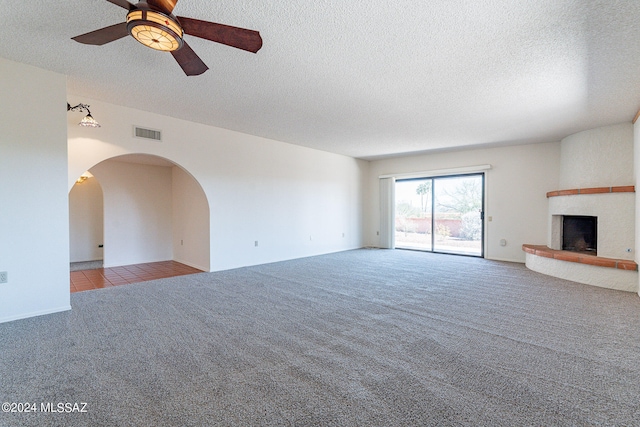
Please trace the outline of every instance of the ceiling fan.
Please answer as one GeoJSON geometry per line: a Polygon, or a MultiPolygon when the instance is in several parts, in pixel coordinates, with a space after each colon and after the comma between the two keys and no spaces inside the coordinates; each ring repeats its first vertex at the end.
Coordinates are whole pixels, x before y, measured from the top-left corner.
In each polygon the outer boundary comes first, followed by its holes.
{"type": "Polygon", "coordinates": [[[113,25],[71,38],[80,43],[95,45],[102,45],[130,35],[146,46],[157,50],[170,52],[183,70],[186,75],[199,75],[208,70],[207,66],[183,39],[184,34],[190,35],[223,44],[255,53],[262,47],[262,40],[259,32],[196,19],[178,16],[174,16],[172,12],[178,0],[146,0],[133,4],[126,0],[106,0],[109,2],[128,10],[125,22],[113,25]]]}

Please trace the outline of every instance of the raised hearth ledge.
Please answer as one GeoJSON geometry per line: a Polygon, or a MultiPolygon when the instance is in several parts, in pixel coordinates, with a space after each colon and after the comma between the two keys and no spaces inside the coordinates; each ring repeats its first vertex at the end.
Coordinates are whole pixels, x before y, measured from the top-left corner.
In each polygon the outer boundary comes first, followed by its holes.
{"type": "Polygon", "coordinates": [[[537,245],[523,244],[522,249],[527,253],[539,256],[565,261],[611,268],[615,268],[623,270],[638,271],[638,265],[634,261],[601,257],[586,254],[582,254],[574,252],[561,250],[555,250],[543,245],[537,245]]]}
{"type": "Polygon", "coordinates": [[[638,292],[638,277],[637,264],[633,261],[600,257],[558,250],[553,250],[543,245],[536,245],[524,244],[522,248],[526,253],[526,266],[532,270],[544,274],[580,283],[611,289],[633,292],[638,292]]]}
{"type": "Polygon", "coordinates": [[[635,188],[632,184],[631,186],[600,187],[587,188],[583,188],[563,190],[551,191],[546,194],[547,198],[561,196],[578,195],[591,194],[614,193],[618,193],[635,192],[635,188]]]}

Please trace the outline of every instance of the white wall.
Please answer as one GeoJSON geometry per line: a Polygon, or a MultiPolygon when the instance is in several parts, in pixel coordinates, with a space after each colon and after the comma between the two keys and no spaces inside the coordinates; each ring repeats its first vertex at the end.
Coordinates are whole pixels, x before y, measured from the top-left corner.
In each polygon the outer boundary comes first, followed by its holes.
{"type": "Polygon", "coordinates": [[[622,186],[630,185],[634,182],[633,147],[634,135],[633,124],[629,122],[614,125],[606,126],[577,133],[564,138],[561,142],[561,158],[559,190],[579,188],[622,186]]]}
{"type": "Polygon", "coordinates": [[[172,167],[128,163],[114,160],[105,160],[89,170],[99,180],[103,190],[104,204],[104,266],[108,267],[140,263],[171,260],[173,256],[172,231],[172,167]]]}
{"type": "Polygon", "coordinates": [[[0,322],[70,309],[69,284],[69,243],[66,120],[66,81],[65,76],[0,58],[0,163],[0,271],[8,271],[8,283],[0,284],[0,322]]]}
{"type": "MultiPolygon", "coordinates": [[[[640,241],[640,192],[638,188],[638,183],[640,183],[640,120],[635,122],[634,127],[633,159],[634,165],[634,178],[633,182],[636,187],[635,198],[635,257],[634,259],[636,263],[640,264],[640,241]]],[[[639,285],[639,290],[638,294],[640,295],[640,282],[639,285]]]]}
{"type": "Polygon", "coordinates": [[[367,245],[379,246],[380,213],[379,202],[379,176],[466,167],[485,164],[489,164],[493,167],[485,173],[485,257],[490,259],[525,262],[525,255],[521,248],[523,243],[536,244],[546,244],[548,205],[546,193],[557,189],[559,177],[560,142],[448,152],[371,161],[368,183],[369,190],[365,238],[367,245]],[[507,240],[507,246],[499,246],[500,239],[507,240]]]}
{"type": "Polygon", "coordinates": [[[69,225],[70,261],[75,262],[99,260],[103,260],[103,249],[99,247],[103,242],[103,225],[104,221],[103,210],[103,196],[101,186],[94,176],[81,183],[75,184],[69,194],[69,225]]]}
{"type": "Polygon", "coordinates": [[[209,207],[204,192],[198,183],[186,172],[179,167],[172,167],[172,212],[173,234],[173,259],[204,271],[209,271],[210,266],[209,247],[209,238],[210,234],[209,225],[209,207]]]}
{"type": "MultiPolygon", "coordinates": [[[[210,270],[220,270],[356,248],[363,246],[362,228],[364,187],[369,163],[342,156],[231,131],[87,99],[70,99],[71,103],[82,101],[91,105],[92,115],[103,125],[88,134],[73,126],[69,128],[69,177],[77,176],[105,159],[129,153],[146,153],[166,158],[183,168],[197,180],[206,195],[209,205],[210,270]],[[132,128],[134,124],[162,131],[162,142],[133,138],[132,128]]],[[[68,184],[70,189],[74,183],[70,178],[68,184]]],[[[108,249],[105,245],[105,260],[108,249]]]]}

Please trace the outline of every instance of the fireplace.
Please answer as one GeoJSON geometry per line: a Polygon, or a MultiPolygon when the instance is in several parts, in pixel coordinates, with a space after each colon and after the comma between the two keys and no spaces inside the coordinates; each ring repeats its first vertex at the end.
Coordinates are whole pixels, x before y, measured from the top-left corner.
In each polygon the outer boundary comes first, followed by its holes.
{"type": "Polygon", "coordinates": [[[597,217],[593,216],[582,216],[564,215],[562,221],[562,249],[569,251],[578,252],[597,255],[597,217]]]}

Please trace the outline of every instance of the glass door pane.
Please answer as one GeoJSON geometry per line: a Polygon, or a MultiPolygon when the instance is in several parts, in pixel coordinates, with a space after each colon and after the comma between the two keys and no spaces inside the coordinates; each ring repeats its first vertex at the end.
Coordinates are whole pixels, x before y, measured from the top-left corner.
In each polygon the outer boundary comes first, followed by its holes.
{"type": "Polygon", "coordinates": [[[482,256],[483,224],[483,175],[477,175],[457,176],[437,178],[433,179],[434,215],[433,227],[434,231],[433,251],[469,255],[482,256]]]}
{"type": "Polygon", "coordinates": [[[395,246],[399,248],[425,250],[432,251],[432,179],[416,179],[414,180],[406,180],[396,181],[395,194],[395,246]]]}

